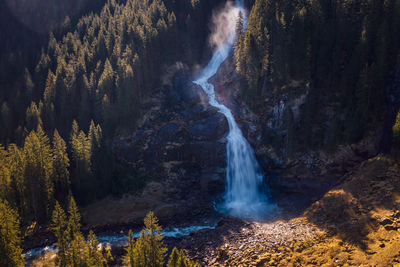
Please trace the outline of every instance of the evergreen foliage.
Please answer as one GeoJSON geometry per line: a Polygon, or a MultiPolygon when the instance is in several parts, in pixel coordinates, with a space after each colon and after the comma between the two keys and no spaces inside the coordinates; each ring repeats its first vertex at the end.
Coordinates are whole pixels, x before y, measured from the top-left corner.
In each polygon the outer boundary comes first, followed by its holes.
{"type": "MultiPolygon", "coordinates": [[[[144,219],[145,226],[141,232],[139,238],[135,241],[132,231],[130,229],[128,236],[128,247],[125,249],[126,253],[123,259],[123,264],[132,267],[138,266],[145,267],[151,267],[164,266],[167,249],[163,241],[163,237],[161,233],[162,228],[158,225],[158,220],[151,210],[144,219]]],[[[182,250],[178,251],[175,247],[172,251],[167,264],[168,267],[196,267],[200,265],[188,259],[182,250]]]]}
{"type": "Polygon", "coordinates": [[[119,166],[109,146],[115,136],[133,129],[137,120],[141,115],[140,107],[144,99],[151,96],[159,87],[162,68],[179,60],[197,61],[202,55],[208,33],[207,23],[213,7],[222,1],[207,0],[189,1],[156,0],[146,1],[133,0],[123,1],[110,0],[98,11],[98,6],[106,1],[99,1],[95,10],[80,18],[66,18],[62,30],[48,33],[47,45],[25,62],[21,55],[25,52],[9,47],[0,53],[6,55],[0,61],[0,93],[0,141],[6,148],[5,158],[8,180],[1,181],[0,195],[18,208],[23,222],[37,221],[42,222],[49,218],[55,199],[64,205],[71,190],[79,203],[84,204],[110,194],[118,194],[137,190],[141,183],[134,183],[135,171],[119,166]],[[40,145],[36,140],[38,128],[53,138],[50,148],[48,144],[40,145]],[[22,67],[17,72],[14,67],[8,71],[9,64],[22,67]],[[43,148],[40,160],[33,154],[43,148]],[[6,186],[14,191],[5,193],[6,186]],[[46,175],[39,179],[39,174],[46,175]],[[36,171],[31,173],[28,168],[36,171]]]}
{"type": "Polygon", "coordinates": [[[16,144],[10,144],[7,149],[0,145],[0,159],[1,163],[0,172],[1,176],[0,183],[0,197],[7,200],[13,206],[17,207],[22,218],[22,222],[28,224],[34,221],[43,222],[49,220],[56,200],[64,201],[69,191],[69,160],[66,151],[66,144],[56,130],[53,137],[52,143],[40,126],[38,126],[37,130],[33,130],[26,136],[23,147],[19,148],[16,144]]]}
{"type": "Polygon", "coordinates": [[[101,248],[97,239],[93,231],[90,231],[86,241],[80,230],[80,215],[74,199],[70,196],[68,208],[68,218],[59,203],[57,201],[54,209],[52,219],[52,230],[57,239],[56,245],[58,249],[57,258],[57,266],[70,266],[93,267],[93,266],[100,267],[107,266],[112,259],[110,250],[105,248],[101,248]]]}
{"type": "Polygon", "coordinates": [[[175,246],[171,253],[167,264],[167,267],[198,267],[199,265],[195,262],[188,259],[182,250],[179,251],[175,246]]]}
{"type": "Polygon", "coordinates": [[[55,207],[53,211],[51,228],[57,240],[56,245],[58,249],[57,258],[57,265],[64,267],[67,265],[67,252],[70,238],[68,234],[67,228],[68,226],[66,214],[58,202],[56,202],[55,207]]]}
{"type": "Polygon", "coordinates": [[[21,234],[19,228],[19,224],[18,215],[16,211],[11,208],[9,204],[5,201],[0,199],[0,266],[9,267],[17,267],[24,266],[24,261],[22,257],[21,238],[21,234]]]}
{"type": "MultiPolygon", "coordinates": [[[[301,81],[305,84],[309,84],[308,93],[308,100],[303,107],[305,118],[298,126],[297,143],[307,146],[321,146],[330,135],[328,131],[334,126],[323,128],[324,117],[322,112],[309,114],[307,110],[321,110],[327,106],[333,106],[338,117],[331,119],[335,128],[346,129],[337,133],[335,142],[354,142],[376,130],[375,124],[380,121],[385,111],[385,91],[392,72],[398,63],[397,58],[400,51],[400,39],[398,34],[400,30],[398,0],[376,1],[306,1],[256,0],[252,8],[248,21],[248,28],[243,35],[239,34],[235,47],[236,70],[247,84],[240,89],[245,99],[256,112],[262,113],[264,97],[268,94],[280,93],[292,81],[301,81]]],[[[240,20],[237,30],[240,34],[240,20]]]]}

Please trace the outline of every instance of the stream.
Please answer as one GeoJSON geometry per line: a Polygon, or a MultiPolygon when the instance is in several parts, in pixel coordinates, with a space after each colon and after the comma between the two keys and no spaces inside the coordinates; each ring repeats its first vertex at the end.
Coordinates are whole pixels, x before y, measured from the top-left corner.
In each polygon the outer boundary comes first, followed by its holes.
{"type": "MultiPolygon", "coordinates": [[[[161,234],[165,237],[179,238],[190,235],[192,233],[205,229],[215,229],[216,225],[194,225],[192,226],[177,228],[175,227],[167,228],[161,231],[161,234]]],[[[128,245],[128,235],[121,234],[119,235],[102,235],[96,236],[101,246],[110,247],[124,247],[128,245]]],[[[50,246],[35,248],[27,251],[23,253],[23,257],[27,260],[39,257],[47,253],[57,253],[58,251],[55,245],[48,245],[50,246]]],[[[136,239],[140,236],[140,231],[133,233],[133,235],[136,239]]]]}

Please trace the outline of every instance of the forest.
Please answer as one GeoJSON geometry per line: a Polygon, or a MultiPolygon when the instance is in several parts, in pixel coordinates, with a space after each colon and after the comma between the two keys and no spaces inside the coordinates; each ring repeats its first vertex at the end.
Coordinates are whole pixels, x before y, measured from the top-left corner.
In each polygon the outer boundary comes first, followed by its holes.
{"type": "Polygon", "coordinates": [[[267,91],[280,89],[288,80],[305,83],[310,98],[304,106],[304,119],[294,133],[298,145],[317,147],[326,146],[328,141],[333,146],[344,142],[353,143],[373,132],[387,110],[385,91],[399,61],[400,37],[395,32],[400,26],[399,13],[399,1],[255,1],[249,18],[248,29],[244,32],[242,26],[238,25],[239,38],[235,48],[236,69],[246,84],[243,93],[247,101],[256,112],[263,112],[263,100],[267,91]],[[324,106],[331,106],[337,116],[330,119],[329,125],[322,125],[324,120],[321,113],[315,114],[313,110],[319,110],[324,106]]]}
{"type": "MultiPolygon", "coordinates": [[[[336,186],[343,185],[348,177],[372,162],[383,159],[388,165],[378,170],[398,170],[400,142],[400,0],[293,0],[253,0],[232,2],[207,0],[101,0],[75,6],[60,7],[62,18],[57,18],[50,5],[46,11],[48,16],[37,31],[29,18],[19,17],[31,15],[21,3],[4,0],[0,5],[0,266],[116,266],[235,266],[239,264],[226,248],[215,248],[215,258],[209,262],[205,260],[186,247],[168,237],[164,243],[162,225],[172,217],[183,222],[190,219],[178,213],[166,216],[160,212],[161,224],[150,207],[126,237],[127,245],[118,254],[98,240],[94,232],[102,233],[93,225],[82,223],[79,209],[86,211],[105,199],[120,199],[145,195],[152,183],[159,183],[168,194],[168,203],[177,207],[193,192],[207,195],[204,200],[214,213],[247,219],[230,212],[215,211],[214,206],[208,199],[223,192],[206,192],[217,178],[193,163],[196,159],[174,158],[158,163],[168,171],[161,173],[162,181],[132,164],[119,148],[123,142],[139,139],[137,152],[148,148],[140,134],[146,123],[154,126],[165,119],[182,127],[171,135],[178,141],[165,140],[167,146],[175,146],[188,131],[194,143],[203,145],[204,140],[192,133],[191,127],[197,121],[207,121],[208,117],[180,122],[190,112],[218,112],[205,105],[210,92],[198,93],[202,108],[184,102],[176,106],[160,104],[161,115],[149,118],[150,111],[159,107],[150,101],[160,95],[170,97],[173,86],[190,92],[188,83],[218,50],[209,43],[217,16],[226,12],[238,12],[234,20],[235,39],[221,71],[216,71],[215,93],[223,95],[218,100],[230,109],[239,126],[246,145],[238,146],[240,151],[249,150],[256,174],[262,180],[256,183],[255,195],[267,192],[265,198],[279,206],[283,194],[296,196],[302,185],[291,186],[292,180],[274,182],[267,177],[304,177],[298,171],[316,179],[320,201],[336,186]],[[57,249],[55,259],[41,264],[27,259],[23,253],[33,246],[26,240],[37,240],[50,235],[57,249]],[[165,85],[163,78],[170,67],[184,64],[184,72],[174,75],[174,85],[165,85]],[[170,182],[171,169],[185,178],[191,175],[191,169],[196,169],[200,175],[170,182]],[[305,157],[315,152],[329,155],[318,163],[305,157]],[[144,226],[139,235],[135,232],[144,220],[144,226]],[[374,148],[359,147],[367,141],[374,148]],[[179,170],[174,170],[173,164],[182,164],[179,170]],[[178,119],[168,114],[184,114],[178,119]]],[[[228,144],[221,160],[227,165],[221,183],[229,187],[229,178],[239,177],[231,168],[229,144],[232,138],[228,134],[208,141],[213,146],[222,140],[228,144]]],[[[275,265],[262,259],[259,266],[286,266],[280,257],[275,265]]],[[[397,184],[393,184],[390,194],[397,194],[397,184]]],[[[245,179],[251,179],[251,172],[246,172],[245,179]]],[[[400,208],[393,204],[393,214],[400,208]]],[[[247,170],[249,164],[237,168],[247,170]]],[[[135,161],[147,162],[144,157],[135,161]]],[[[128,148],[135,150],[137,143],[128,148]]]]}

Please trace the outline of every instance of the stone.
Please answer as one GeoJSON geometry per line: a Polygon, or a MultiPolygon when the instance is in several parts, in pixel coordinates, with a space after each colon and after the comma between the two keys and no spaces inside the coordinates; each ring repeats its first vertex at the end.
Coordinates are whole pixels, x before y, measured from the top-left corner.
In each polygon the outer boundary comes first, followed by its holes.
{"type": "Polygon", "coordinates": [[[387,218],[383,218],[380,222],[380,224],[384,226],[390,224],[394,223],[393,222],[393,221],[387,218]]]}

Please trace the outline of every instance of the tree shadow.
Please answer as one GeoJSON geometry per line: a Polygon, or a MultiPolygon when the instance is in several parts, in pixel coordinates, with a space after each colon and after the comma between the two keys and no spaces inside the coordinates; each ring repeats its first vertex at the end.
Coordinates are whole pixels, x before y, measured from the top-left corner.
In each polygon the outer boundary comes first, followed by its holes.
{"type": "Polygon", "coordinates": [[[329,191],[319,200],[311,205],[304,213],[305,217],[312,223],[331,234],[335,234],[343,240],[357,246],[364,251],[368,250],[368,245],[371,240],[367,237],[371,231],[376,231],[383,219],[383,214],[399,208],[400,184],[400,177],[397,173],[395,163],[389,159],[382,159],[378,157],[364,162],[356,172],[348,177],[342,184],[329,191]]]}
{"type": "Polygon", "coordinates": [[[311,206],[305,213],[306,216],[309,222],[313,223],[320,228],[325,230],[329,233],[337,234],[341,239],[357,246],[366,251],[368,244],[368,240],[367,236],[370,231],[376,227],[376,220],[370,217],[368,213],[361,212],[363,208],[359,202],[352,194],[341,189],[329,191],[322,199],[311,206]]]}

